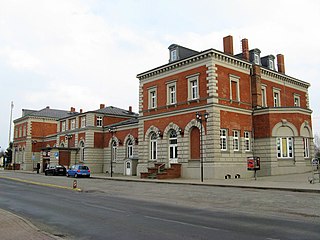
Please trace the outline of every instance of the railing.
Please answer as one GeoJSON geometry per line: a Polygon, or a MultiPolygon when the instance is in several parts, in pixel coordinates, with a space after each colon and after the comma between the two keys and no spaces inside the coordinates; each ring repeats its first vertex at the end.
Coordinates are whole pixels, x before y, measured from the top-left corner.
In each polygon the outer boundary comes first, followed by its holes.
{"type": "Polygon", "coordinates": [[[157,172],[160,173],[161,171],[161,167],[162,169],[165,165],[165,163],[164,163],[160,165],[159,164],[157,172]]]}

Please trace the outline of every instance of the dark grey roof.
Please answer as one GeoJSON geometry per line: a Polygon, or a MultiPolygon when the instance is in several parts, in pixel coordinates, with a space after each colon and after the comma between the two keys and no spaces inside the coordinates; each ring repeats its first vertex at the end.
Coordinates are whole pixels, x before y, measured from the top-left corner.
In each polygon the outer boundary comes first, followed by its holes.
{"type": "Polygon", "coordinates": [[[136,117],[139,115],[133,112],[128,112],[130,111],[126,110],[111,106],[109,106],[107,107],[93,111],[93,112],[105,114],[112,115],[121,116],[132,117],[136,117]]]}
{"type": "Polygon", "coordinates": [[[107,126],[110,127],[116,127],[123,126],[127,125],[136,124],[139,122],[138,118],[135,117],[133,118],[123,121],[107,126]]]}
{"type": "Polygon", "coordinates": [[[51,109],[48,107],[45,108],[40,110],[23,110],[23,115],[21,118],[14,120],[16,121],[22,118],[27,117],[42,117],[53,118],[57,119],[70,116],[77,114],[77,112],[72,112],[64,110],[51,109]]]}

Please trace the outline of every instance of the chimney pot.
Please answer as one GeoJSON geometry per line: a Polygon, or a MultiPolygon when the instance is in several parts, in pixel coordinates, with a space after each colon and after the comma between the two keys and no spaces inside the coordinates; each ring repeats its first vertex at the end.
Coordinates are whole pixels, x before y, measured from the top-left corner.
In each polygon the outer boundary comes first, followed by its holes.
{"type": "Polygon", "coordinates": [[[241,40],[242,46],[242,58],[247,61],[249,61],[249,52],[248,39],[245,38],[241,40]]]}
{"type": "Polygon", "coordinates": [[[285,74],[285,70],[284,59],[284,55],[280,54],[277,54],[277,62],[278,72],[281,73],[285,74]]]}
{"type": "Polygon", "coordinates": [[[83,111],[83,109],[80,109],[80,113],[84,112],[83,111]]]}
{"type": "Polygon", "coordinates": [[[233,49],[233,37],[230,35],[223,38],[224,53],[230,54],[232,55],[234,54],[233,49]]]}
{"type": "Polygon", "coordinates": [[[100,109],[101,109],[105,108],[105,104],[100,104],[100,109]]]}
{"type": "Polygon", "coordinates": [[[73,107],[71,107],[70,110],[70,112],[75,112],[75,108],[73,107]]]}
{"type": "Polygon", "coordinates": [[[132,113],[132,106],[129,106],[129,112],[132,113]]]}

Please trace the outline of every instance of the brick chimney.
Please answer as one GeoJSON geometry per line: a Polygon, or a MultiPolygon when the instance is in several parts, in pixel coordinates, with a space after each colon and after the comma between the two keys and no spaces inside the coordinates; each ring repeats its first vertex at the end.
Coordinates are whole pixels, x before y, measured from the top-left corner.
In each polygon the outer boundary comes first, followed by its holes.
{"type": "Polygon", "coordinates": [[[245,38],[241,40],[242,46],[242,58],[247,61],[249,61],[249,50],[248,39],[245,38]]]}
{"type": "Polygon", "coordinates": [[[75,112],[75,108],[73,107],[71,107],[70,110],[70,112],[75,112]]]}
{"type": "Polygon", "coordinates": [[[277,54],[277,62],[278,72],[284,74],[285,74],[285,70],[284,59],[284,55],[280,54],[277,54]]]}
{"type": "Polygon", "coordinates": [[[100,109],[101,109],[105,108],[105,104],[100,104],[100,109]]]}
{"type": "Polygon", "coordinates": [[[132,113],[132,106],[129,106],[129,113],[132,113]]]}
{"type": "Polygon", "coordinates": [[[233,37],[230,35],[223,38],[224,53],[226,53],[232,55],[234,54],[233,49],[233,37]]]}

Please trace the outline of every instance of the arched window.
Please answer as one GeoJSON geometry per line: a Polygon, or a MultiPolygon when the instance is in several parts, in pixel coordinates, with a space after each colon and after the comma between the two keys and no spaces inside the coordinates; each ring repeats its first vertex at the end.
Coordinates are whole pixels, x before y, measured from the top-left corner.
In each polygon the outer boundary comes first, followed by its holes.
{"type": "Polygon", "coordinates": [[[177,134],[175,130],[171,130],[169,134],[169,158],[171,162],[173,162],[177,161],[178,157],[178,151],[177,138],[177,134]]]}
{"type": "Polygon", "coordinates": [[[80,162],[84,162],[84,143],[82,140],[79,145],[80,151],[80,162]]]}
{"type": "Polygon", "coordinates": [[[116,141],[113,141],[112,144],[112,161],[116,161],[117,157],[117,145],[116,141]]]}
{"type": "Polygon", "coordinates": [[[150,159],[153,160],[157,160],[157,135],[154,133],[152,133],[150,137],[150,159]]]}
{"type": "Polygon", "coordinates": [[[190,135],[190,159],[196,160],[200,160],[200,132],[198,128],[197,127],[193,127],[191,130],[190,135]]]}
{"type": "Polygon", "coordinates": [[[133,156],[133,144],[131,139],[130,138],[127,142],[127,156],[128,158],[132,158],[133,156]]]}

